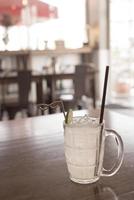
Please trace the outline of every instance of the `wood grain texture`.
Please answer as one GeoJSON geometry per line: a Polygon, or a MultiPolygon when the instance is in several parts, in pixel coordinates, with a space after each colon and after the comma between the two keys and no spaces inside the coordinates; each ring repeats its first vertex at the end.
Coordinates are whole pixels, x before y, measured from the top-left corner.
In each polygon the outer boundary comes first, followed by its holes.
{"type": "MultiPolygon", "coordinates": [[[[75,200],[73,199],[81,200],[118,200],[127,200],[134,199],[134,155],[134,142],[133,137],[134,127],[133,118],[113,112],[107,112],[105,116],[107,127],[113,128],[119,132],[123,139],[125,147],[125,154],[123,163],[121,168],[115,176],[107,178],[101,177],[99,181],[93,184],[83,185],[73,183],[69,179],[64,156],[64,148],[63,127],[62,123],[64,118],[62,114],[56,114],[13,121],[5,122],[0,122],[0,200],[75,200]]],[[[115,146],[113,141],[107,141],[105,163],[106,166],[110,165],[115,155],[115,146]]],[[[75,114],[79,115],[82,114],[78,112],[75,114]]]]}

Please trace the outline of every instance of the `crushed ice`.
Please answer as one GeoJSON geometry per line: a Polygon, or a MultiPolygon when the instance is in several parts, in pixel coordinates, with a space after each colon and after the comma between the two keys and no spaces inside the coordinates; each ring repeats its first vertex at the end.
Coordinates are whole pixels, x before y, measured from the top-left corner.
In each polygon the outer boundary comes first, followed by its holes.
{"type": "Polygon", "coordinates": [[[89,126],[89,124],[94,127],[98,126],[99,124],[99,119],[97,118],[93,118],[86,114],[87,115],[85,115],[81,117],[74,117],[72,123],[72,125],[80,125],[78,126],[83,125],[84,125],[88,124],[89,126]]]}

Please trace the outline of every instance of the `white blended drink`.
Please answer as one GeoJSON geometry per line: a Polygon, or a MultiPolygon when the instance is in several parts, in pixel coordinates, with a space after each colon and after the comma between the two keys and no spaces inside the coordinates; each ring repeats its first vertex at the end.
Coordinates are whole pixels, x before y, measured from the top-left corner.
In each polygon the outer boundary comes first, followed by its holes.
{"type": "MultiPolygon", "coordinates": [[[[70,177],[71,180],[78,183],[90,183],[94,182],[98,180],[101,174],[103,161],[104,148],[105,136],[106,131],[104,129],[104,124],[100,125],[97,118],[91,118],[87,116],[83,116],[85,117],[74,117],[72,123],[70,124],[64,124],[64,135],[65,151],[65,155],[67,163],[67,165],[70,177]]],[[[110,171],[109,175],[113,175],[119,168],[119,162],[121,166],[123,152],[122,150],[122,154],[120,154],[121,158],[118,159],[118,167],[116,164],[116,170],[114,167],[114,171],[110,171]]],[[[122,149],[123,147],[122,140],[120,143],[120,137],[119,139],[116,133],[115,135],[115,131],[110,130],[110,135],[114,135],[121,145],[122,149]]],[[[102,174],[105,175],[106,177],[106,174],[102,174]]]]}

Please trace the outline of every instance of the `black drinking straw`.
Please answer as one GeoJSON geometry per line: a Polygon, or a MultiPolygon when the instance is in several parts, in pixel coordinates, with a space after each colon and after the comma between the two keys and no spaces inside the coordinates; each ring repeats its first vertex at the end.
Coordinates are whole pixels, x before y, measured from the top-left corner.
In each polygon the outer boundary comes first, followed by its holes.
{"type": "Polygon", "coordinates": [[[101,105],[100,119],[99,121],[100,125],[103,121],[104,110],[105,106],[106,92],[107,88],[108,76],[109,70],[109,66],[106,66],[105,75],[105,77],[103,89],[103,95],[101,105]]]}

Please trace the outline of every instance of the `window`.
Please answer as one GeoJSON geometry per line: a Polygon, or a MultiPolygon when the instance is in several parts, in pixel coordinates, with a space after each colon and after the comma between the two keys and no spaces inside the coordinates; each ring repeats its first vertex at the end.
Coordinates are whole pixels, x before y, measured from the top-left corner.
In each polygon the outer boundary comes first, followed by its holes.
{"type": "Polygon", "coordinates": [[[12,26],[8,28],[8,41],[6,45],[3,40],[5,32],[5,28],[1,26],[0,27],[0,50],[16,50],[29,48],[32,49],[44,49],[45,47],[46,41],[49,48],[55,48],[55,40],[64,40],[66,48],[75,48],[82,47],[84,41],[85,43],[86,41],[85,18],[85,0],[79,0],[75,1],[67,0],[62,0],[60,4],[57,5],[58,12],[58,16],[60,16],[56,19],[48,19],[43,21],[37,22],[35,21],[34,23],[27,25],[21,25],[12,26]]]}
{"type": "Polygon", "coordinates": [[[133,10],[134,6],[134,1],[132,0],[111,0],[110,3],[110,39],[111,55],[112,77],[112,94],[113,96],[121,98],[121,97],[125,98],[132,97],[134,96],[134,43],[134,14],[133,10]]]}

